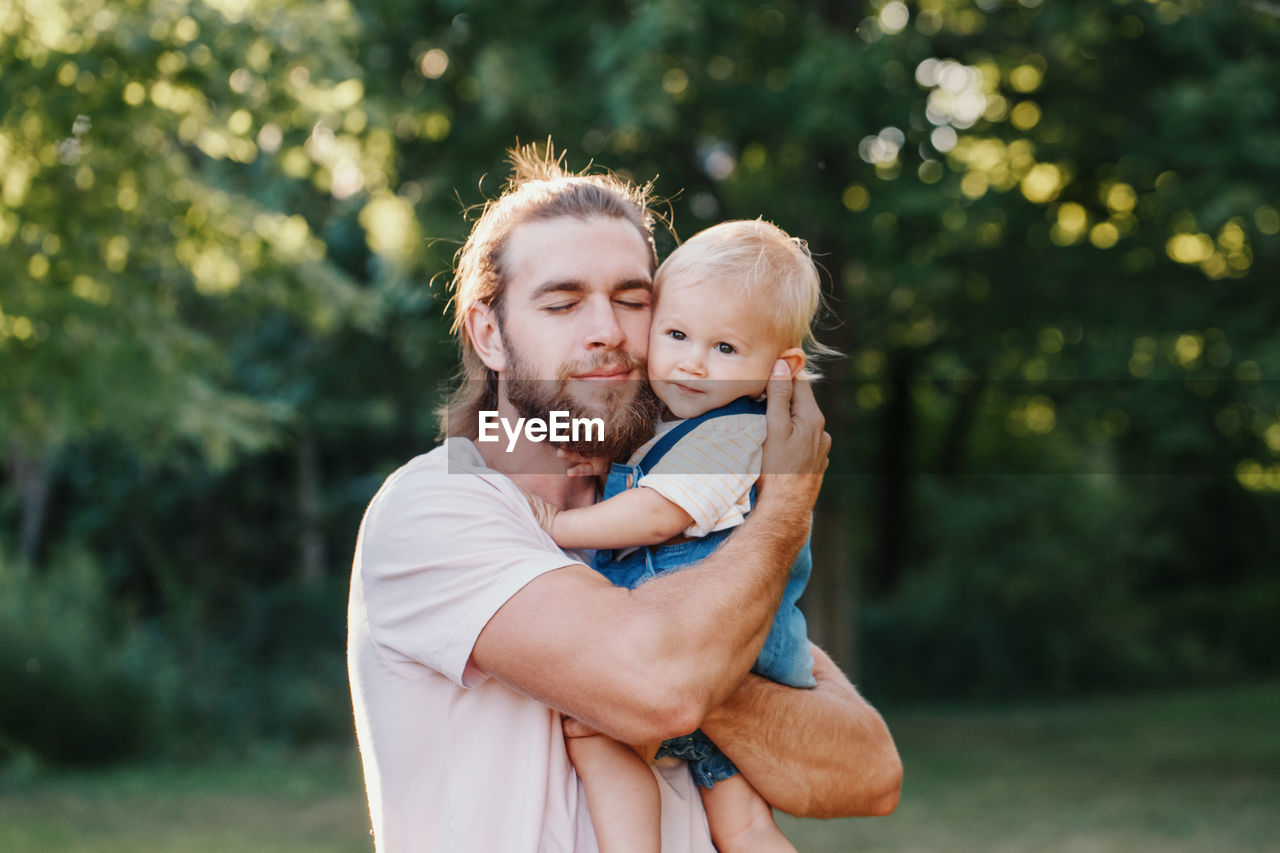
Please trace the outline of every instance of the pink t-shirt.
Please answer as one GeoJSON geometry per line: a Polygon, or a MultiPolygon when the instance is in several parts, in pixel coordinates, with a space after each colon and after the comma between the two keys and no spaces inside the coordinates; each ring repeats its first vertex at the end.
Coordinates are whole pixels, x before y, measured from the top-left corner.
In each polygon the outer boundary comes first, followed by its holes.
{"type": "MultiPolygon", "coordinates": [[[[471,441],[456,438],[409,463],[389,477],[366,511],[356,546],[349,609],[348,662],[356,724],[377,850],[389,853],[408,851],[595,853],[597,846],[582,788],[565,751],[559,713],[480,673],[469,661],[478,634],[501,605],[537,575],[580,561],[563,553],[537,523],[520,492],[506,476],[487,468],[471,441]]],[[[662,796],[663,850],[672,853],[713,853],[700,798],[683,762],[655,768],[662,796]]]]}

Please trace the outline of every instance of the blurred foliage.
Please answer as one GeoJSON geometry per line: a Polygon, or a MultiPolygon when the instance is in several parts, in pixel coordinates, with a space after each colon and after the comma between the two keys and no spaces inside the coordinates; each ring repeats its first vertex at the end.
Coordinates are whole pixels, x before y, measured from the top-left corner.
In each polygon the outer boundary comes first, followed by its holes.
{"type": "MultiPolygon", "coordinates": [[[[825,366],[823,404],[837,445],[823,500],[851,527],[851,553],[821,554],[817,595],[843,576],[864,605],[860,654],[869,689],[904,695],[1014,694],[1275,671],[1280,478],[1280,294],[1280,7],[1267,0],[1019,0],[598,4],[566,12],[550,2],[348,0],[9,0],[0,7],[0,432],[7,465],[0,491],[0,539],[33,584],[56,572],[54,555],[77,552],[114,616],[84,623],[123,638],[142,625],[185,679],[168,706],[197,714],[199,737],[323,735],[346,727],[340,654],[343,577],[361,510],[383,475],[433,441],[432,406],[453,367],[440,286],[468,226],[464,213],[501,189],[503,148],[552,136],[576,169],[594,160],[642,180],[657,176],[681,237],[723,218],[765,216],[809,242],[828,274],[833,317],[821,337],[849,356],[825,366]]],[[[0,737],[57,758],[9,721],[0,737]]]]}
{"type": "Polygon", "coordinates": [[[110,434],[142,451],[166,455],[191,444],[212,464],[224,466],[235,453],[261,450],[291,412],[288,382],[252,394],[233,380],[236,346],[259,346],[260,325],[274,320],[292,325],[298,334],[323,340],[345,325],[371,322],[375,314],[369,296],[329,260],[316,232],[340,213],[344,187],[326,178],[332,199],[301,180],[318,159],[339,176],[359,160],[373,190],[385,185],[391,152],[386,132],[311,134],[318,121],[347,112],[361,101],[363,86],[345,43],[356,31],[349,16],[333,11],[303,19],[287,4],[227,4],[221,9],[163,2],[126,4],[18,2],[4,16],[6,110],[0,144],[4,173],[2,220],[5,267],[17,273],[4,292],[5,353],[5,436],[29,453],[47,453],[85,438],[110,434]],[[312,82],[305,69],[284,78],[272,70],[316,56],[328,58],[312,82]]]}
{"type": "Polygon", "coordinates": [[[349,705],[342,647],[345,582],[314,588],[288,584],[244,595],[232,608],[228,624],[210,627],[201,619],[200,604],[188,598],[173,611],[148,617],[121,606],[121,595],[112,595],[99,565],[84,552],[57,553],[39,573],[7,557],[0,558],[0,675],[8,686],[0,698],[0,762],[95,764],[141,754],[195,754],[263,738],[290,746],[337,740],[349,729],[345,712],[349,705]]]}
{"type": "Polygon", "coordinates": [[[1250,672],[1249,652],[1280,640],[1280,635],[1245,637],[1230,630],[1233,618],[1260,628],[1270,624],[1225,596],[1200,596],[1200,619],[1185,612],[1186,595],[1160,587],[1172,561],[1175,539],[1147,506],[1132,502],[1132,492],[1115,477],[1031,477],[1006,475],[976,478],[962,488],[934,483],[922,490],[921,503],[935,509],[921,535],[930,558],[906,579],[899,595],[865,607],[866,674],[868,682],[894,695],[943,699],[959,696],[1002,698],[1012,695],[1057,695],[1085,688],[1114,690],[1236,677],[1250,672]]]}
{"type": "Polygon", "coordinates": [[[174,695],[177,673],[161,649],[116,609],[93,562],[82,554],[63,560],[38,575],[9,560],[0,561],[0,676],[7,686],[0,699],[0,757],[10,759],[43,758],[54,761],[97,762],[128,756],[154,744],[166,697],[174,695]]]}

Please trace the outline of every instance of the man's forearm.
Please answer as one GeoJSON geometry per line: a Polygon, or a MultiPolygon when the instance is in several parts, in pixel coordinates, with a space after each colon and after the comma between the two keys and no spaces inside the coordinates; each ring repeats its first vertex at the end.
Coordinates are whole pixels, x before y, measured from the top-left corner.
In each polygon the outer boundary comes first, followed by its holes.
{"type": "Polygon", "coordinates": [[[659,677],[679,691],[679,702],[698,722],[728,697],[751,666],[765,640],[796,554],[808,534],[810,513],[817,496],[830,448],[830,436],[822,429],[824,422],[807,381],[792,382],[786,362],[777,360],[767,387],[767,436],[762,450],[761,475],[757,483],[759,501],[747,521],[712,556],[686,571],[652,581],[634,590],[635,601],[649,604],[646,631],[659,643],[652,660],[669,671],[659,677]]]}
{"type": "Polygon", "coordinates": [[[658,643],[656,665],[663,669],[676,690],[686,688],[705,713],[723,702],[737,686],[756,659],[771,626],[794,558],[806,538],[809,518],[807,508],[800,512],[785,500],[761,501],[746,523],[718,549],[695,567],[650,581],[633,591],[634,603],[665,626],[645,632],[658,643]]]}
{"type": "Polygon", "coordinates": [[[800,515],[778,494],[772,510],[764,498],[749,518],[717,551],[696,566],[654,579],[635,589],[614,588],[602,575],[577,564],[536,577],[501,607],[478,637],[472,654],[478,669],[626,744],[656,741],[689,733],[738,686],[761,651],[796,553],[808,533],[808,502],[800,515]]]}
{"type": "Polygon", "coordinates": [[[727,701],[704,718],[702,728],[733,761],[745,776],[771,804],[787,813],[808,817],[874,816],[888,814],[896,807],[903,773],[897,750],[881,716],[858,693],[825,653],[813,646],[817,687],[811,690],[792,688],[749,675],[727,701]]]}

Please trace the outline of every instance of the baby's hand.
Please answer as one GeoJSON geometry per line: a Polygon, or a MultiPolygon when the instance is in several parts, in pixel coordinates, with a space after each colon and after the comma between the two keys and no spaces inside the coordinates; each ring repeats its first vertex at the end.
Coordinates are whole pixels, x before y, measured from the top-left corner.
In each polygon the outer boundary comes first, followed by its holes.
{"type": "Polygon", "coordinates": [[[597,730],[586,724],[574,718],[567,716],[562,716],[562,729],[565,737],[570,738],[587,737],[599,734],[597,730]]]}
{"type": "Polygon", "coordinates": [[[549,534],[553,532],[554,519],[560,511],[557,507],[525,489],[521,488],[520,490],[528,502],[539,525],[549,534]]]}
{"type": "MultiPolygon", "coordinates": [[[[562,731],[566,739],[599,736],[604,736],[599,731],[576,719],[568,716],[562,716],[562,731]]],[[[646,763],[652,762],[655,758],[657,752],[661,746],[661,742],[651,744],[629,745],[646,763]]]]}
{"type": "Polygon", "coordinates": [[[565,472],[569,477],[582,477],[601,476],[608,473],[610,466],[608,459],[601,457],[588,457],[563,449],[557,449],[557,457],[576,464],[565,472]]]}

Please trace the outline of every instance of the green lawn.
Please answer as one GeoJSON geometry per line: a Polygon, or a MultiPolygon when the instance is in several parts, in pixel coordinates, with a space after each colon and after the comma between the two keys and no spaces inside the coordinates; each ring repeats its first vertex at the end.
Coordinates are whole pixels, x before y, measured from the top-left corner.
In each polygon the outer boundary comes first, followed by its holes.
{"type": "Polygon", "coordinates": [[[358,761],[353,749],[298,755],[259,754],[245,760],[182,766],[137,766],[93,772],[39,775],[21,782],[7,778],[0,786],[0,852],[9,853],[57,852],[62,853],[225,853],[249,851],[264,853],[330,853],[372,850],[358,761]]]}
{"type": "Polygon", "coordinates": [[[824,822],[784,820],[783,828],[802,851],[1059,851],[1077,853],[1112,851],[1280,851],[1280,684],[1257,687],[1189,692],[1155,698],[1100,700],[992,711],[920,711],[886,714],[904,760],[904,785],[899,809],[889,818],[824,822]]]}
{"type": "MultiPolygon", "coordinates": [[[[1280,684],[1253,687],[1196,691],[1151,698],[1102,700],[990,710],[914,710],[887,713],[907,767],[901,806],[892,817],[871,820],[801,821],[783,818],[783,828],[802,851],[1259,851],[1280,849],[1280,684]]],[[[211,851],[363,851],[371,848],[357,762],[350,751],[336,750],[303,755],[262,753],[238,762],[224,761],[196,766],[150,765],[83,773],[10,772],[0,777],[0,849],[6,853],[157,851],[192,853],[211,851]]]]}

